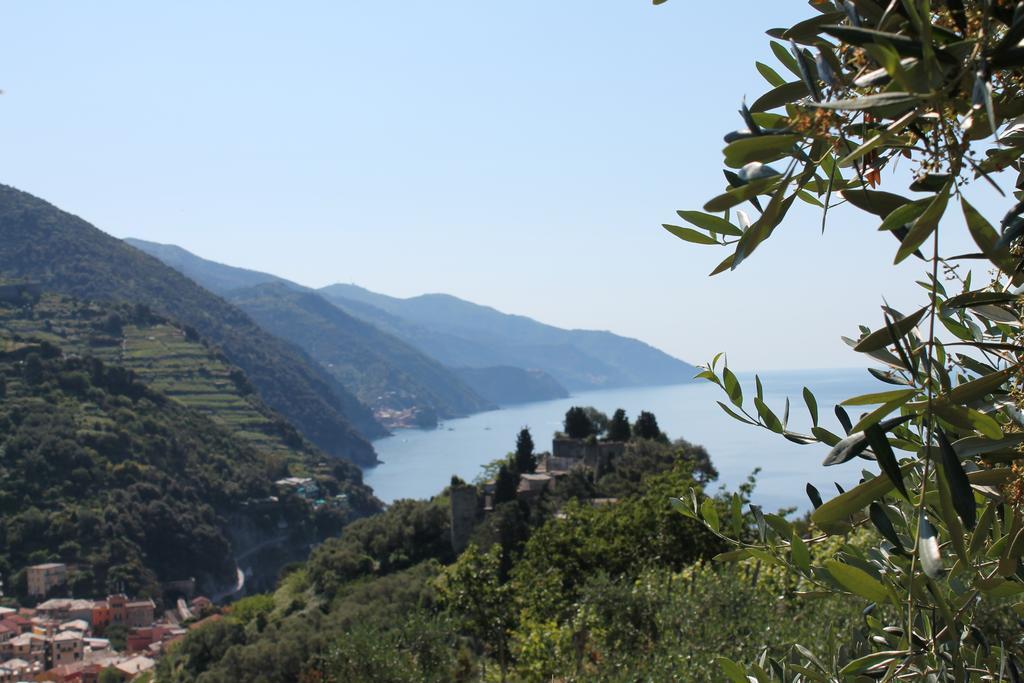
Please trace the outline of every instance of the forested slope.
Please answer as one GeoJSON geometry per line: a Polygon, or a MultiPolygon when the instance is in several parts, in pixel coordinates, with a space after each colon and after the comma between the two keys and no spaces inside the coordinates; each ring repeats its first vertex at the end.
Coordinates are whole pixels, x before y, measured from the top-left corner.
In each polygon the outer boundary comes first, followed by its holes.
{"type": "Polygon", "coordinates": [[[385,433],[367,408],[297,348],[263,331],[244,313],[161,262],[104,233],[83,220],[33,196],[10,187],[0,185],[0,276],[40,282],[45,288],[82,299],[111,300],[143,304],[199,331],[201,335],[218,345],[232,362],[244,370],[266,404],[286,417],[312,441],[329,453],[366,465],[376,460],[368,439],[385,433]]]}

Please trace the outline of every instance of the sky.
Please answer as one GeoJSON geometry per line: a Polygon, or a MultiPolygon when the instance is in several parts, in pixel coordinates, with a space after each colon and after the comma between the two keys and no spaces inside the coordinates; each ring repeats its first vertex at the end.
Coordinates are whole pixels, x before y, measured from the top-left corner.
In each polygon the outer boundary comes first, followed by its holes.
{"type": "Polygon", "coordinates": [[[312,2],[67,3],[36,0],[6,5],[0,53],[0,181],[42,197],[113,235],[177,244],[205,258],[276,274],[310,286],[349,282],[398,297],[440,291],[563,327],[604,329],[641,339],[696,364],[727,350],[732,366],[743,369],[850,367],[864,363],[839,340],[862,323],[877,327],[883,298],[898,308],[915,309],[923,293],[912,281],[924,269],[918,261],[891,268],[897,242],[852,212],[835,211],[823,236],[817,209],[797,207],[767,243],[735,272],[707,277],[727,251],[682,243],[659,226],[679,221],[674,210],[697,208],[725,187],[721,172],[722,134],[742,126],[736,109],[768,88],[752,64],[773,61],[764,30],[812,16],[805,2],[696,3],[678,0],[656,7],[643,0],[312,2]]]}

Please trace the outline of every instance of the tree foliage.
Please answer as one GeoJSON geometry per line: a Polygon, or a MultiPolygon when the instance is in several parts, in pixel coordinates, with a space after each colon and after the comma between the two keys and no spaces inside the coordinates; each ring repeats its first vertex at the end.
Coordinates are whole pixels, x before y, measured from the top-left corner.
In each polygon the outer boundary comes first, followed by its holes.
{"type": "Polygon", "coordinates": [[[796,443],[826,447],[825,466],[842,465],[857,456],[872,463],[858,486],[827,501],[810,486],[812,529],[804,534],[783,519],[755,512],[757,537],[748,543],[723,526],[715,503],[697,496],[676,501],[679,510],[733,541],[735,549],[722,559],[754,558],[785,565],[826,595],[842,594],[879,608],[866,619],[870,633],[829,660],[810,659],[797,648],[790,657],[744,665],[725,660],[722,671],[733,680],[817,677],[850,680],[862,675],[889,680],[978,680],[985,675],[1018,677],[1021,641],[984,632],[982,614],[993,609],[1008,611],[1024,590],[1020,559],[1024,551],[1019,469],[1022,419],[1019,396],[1022,262],[1019,241],[1024,232],[1024,94],[1020,68],[1024,65],[1024,3],[965,0],[954,2],[853,0],[809,3],[814,12],[807,20],[768,32],[780,67],[756,64],[770,89],[740,111],[743,127],[725,136],[726,189],[698,211],[677,212],[689,226],[665,225],[679,239],[729,252],[712,275],[736,268],[773,234],[797,199],[822,208],[823,228],[841,203],[863,215],[894,236],[894,264],[916,257],[924,267],[921,306],[902,312],[885,304],[874,328],[862,327],[845,341],[878,365],[870,371],[881,383],[877,392],[848,399],[842,405],[868,410],[855,420],[837,406],[845,434],[834,434],[820,425],[817,400],[808,388],[802,394],[813,426],[808,435],[789,429],[789,400],[780,412],[767,406],[759,377],[752,397],[718,355],[700,374],[725,390],[724,410],[742,422],[772,431],[796,443]],[[858,528],[872,528],[874,543],[864,549],[846,544],[818,562],[808,549],[858,528]],[[998,220],[987,219],[967,198],[995,189],[1007,212],[998,220]],[[954,231],[965,231],[978,247],[975,253],[953,254],[944,249],[954,231]],[[912,196],[889,191],[904,183],[912,196]],[[900,161],[911,173],[895,170],[900,161]]]}
{"type": "Polygon", "coordinates": [[[564,431],[569,438],[582,439],[589,437],[595,433],[595,427],[584,408],[577,406],[573,406],[566,412],[563,423],[564,431]]]}
{"type": "Polygon", "coordinates": [[[661,440],[665,438],[658,424],[656,417],[653,413],[646,411],[642,411],[637,418],[633,428],[633,433],[636,438],[654,440],[661,440]]]}
{"type": "Polygon", "coordinates": [[[516,442],[515,459],[515,468],[520,473],[531,473],[535,471],[537,464],[536,457],[534,451],[535,446],[529,429],[525,427],[520,430],[517,436],[516,442]]]}
{"type": "Polygon", "coordinates": [[[623,408],[619,408],[614,413],[609,423],[606,438],[608,441],[619,442],[624,442],[629,440],[632,434],[632,429],[629,421],[623,408]]]}

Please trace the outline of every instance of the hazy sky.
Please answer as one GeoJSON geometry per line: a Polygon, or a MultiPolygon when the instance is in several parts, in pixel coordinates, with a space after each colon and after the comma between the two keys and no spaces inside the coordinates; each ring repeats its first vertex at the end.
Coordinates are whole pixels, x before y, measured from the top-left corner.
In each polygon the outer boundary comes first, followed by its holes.
{"type": "Polygon", "coordinates": [[[721,134],[742,125],[735,111],[744,95],[752,100],[766,88],[752,61],[772,61],[764,29],[810,16],[805,2],[698,3],[676,0],[657,8],[642,0],[331,2],[34,2],[5,5],[0,57],[0,181],[34,193],[114,234],[177,244],[213,260],[272,272],[311,286],[348,281],[398,297],[441,291],[561,326],[604,329],[641,338],[695,364],[724,349],[740,369],[859,365],[838,336],[856,333],[856,322],[876,325],[882,296],[907,307],[920,290],[904,283],[922,266],[888,269],[897,242],[841,210],[823,237],[816,211],[799,209],[740,270],[711,279],[705,276],[727,253],[680,243],[659,226],[721,191],[721,134]]]}

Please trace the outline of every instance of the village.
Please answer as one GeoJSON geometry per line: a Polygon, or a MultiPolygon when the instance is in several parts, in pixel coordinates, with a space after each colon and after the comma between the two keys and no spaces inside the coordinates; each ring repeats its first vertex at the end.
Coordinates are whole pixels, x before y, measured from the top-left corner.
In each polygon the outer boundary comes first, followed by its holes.
{"type": "Polygon", "coordinates": [[[61,591],[68,579],[68,565],[61,563],[46,563],[25,568],[29,597],[43,600],[34,607],[0,607],[0,683],[20,683],[24,681],[51,681],[59,683],[94,683],[118,681],[149,680],[159,658],[168,646],[208,620],[218,618],[209,599],[201,596],[189,600],[179,599],[175,608],[158,615],[156,603],[151,599],[132,599],[123,594],[114,594],[100,600],[70,597],[47,597],[61,591]]]}

